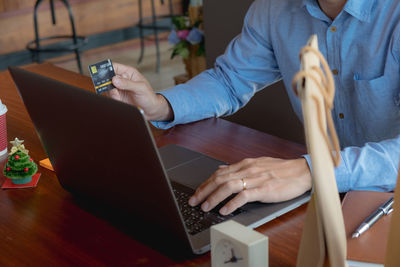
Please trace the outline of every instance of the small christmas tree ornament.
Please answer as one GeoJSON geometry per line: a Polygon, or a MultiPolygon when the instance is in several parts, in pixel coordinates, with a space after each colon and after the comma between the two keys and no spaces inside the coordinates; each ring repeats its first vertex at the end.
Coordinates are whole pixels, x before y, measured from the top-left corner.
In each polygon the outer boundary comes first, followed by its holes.
{"type": "Polygon", "coordinates": [[[32,181],[32,176],[37,172],[38,168],[36,164],[28,154],[29,151],[25,148],[23,144],[24,140],[20,140],[16,137],[14,140],[9,142],[14,146],[11,149],[8,159],[4,168],[3,173],[6,177],[11,179],[13,183],[19,185],[28,183],[32,181]]]}

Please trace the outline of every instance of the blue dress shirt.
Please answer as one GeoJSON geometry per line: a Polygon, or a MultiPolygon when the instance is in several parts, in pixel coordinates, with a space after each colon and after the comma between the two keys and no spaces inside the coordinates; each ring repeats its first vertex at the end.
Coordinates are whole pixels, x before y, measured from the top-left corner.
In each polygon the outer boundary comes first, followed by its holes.
{"type": "Polygon", "coordinates": [[[302,118],[300,101],[291,90],[291,80],[300,67],[299,52],[312,34],[317,34],[320,49],[334,73],[336,90],[334,106],[332,114],[342,149],[341,153],[342,161],[335,171],[339,192],[353,190],[393,190],[396,182],[400,157],[400,13],[400,0],[348,0],[342,11],[333,21],[322,12],[316,0],[256,0],[250,8],[245,18],[241,34],[231,41],[224,55],[217,58],[215,67],[202,73],[185,84],[177,86],[162,92],[172,106],[174,113],[174,120],[170,122],[153,122],[157,127],[168,128],[174,125],[212,117],[226,116],[233,113],[245,105],[256,92],[283,78],[292,105],[298,117],[302,118]]]}

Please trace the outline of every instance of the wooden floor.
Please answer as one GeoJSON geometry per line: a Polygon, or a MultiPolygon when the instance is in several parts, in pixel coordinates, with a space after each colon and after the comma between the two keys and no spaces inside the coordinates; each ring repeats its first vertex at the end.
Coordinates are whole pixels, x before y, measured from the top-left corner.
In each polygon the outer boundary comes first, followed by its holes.
{"type": "MultiPolygon", "coordinates": [[[[185,72],[183,63],[181,58],[177,57],[171,60],[170,58],[172,45],[168,43],[166,34],[163,34],[160,42],[161,60],[161,66],[159,74],[156,71],[156,52],[155,43],[151,40],[146,40],[145,53],[141,64],[137,63],[140,53],[140,44],[138,39],[132,40],[117,44],[96,49],[86,51],[81,54],[82,67],[85,75],[89,76],[88,65],[110,58],[113,62],[117,62],[135,67],[147,78],[155,91],[163,90],[173,86],[174,82],[173,77],[185,72]]],[[[73,54],[63,57],[50,60],[53,64],[72,71],[78,72],[78,69],[74,55],[73,54]]]]}

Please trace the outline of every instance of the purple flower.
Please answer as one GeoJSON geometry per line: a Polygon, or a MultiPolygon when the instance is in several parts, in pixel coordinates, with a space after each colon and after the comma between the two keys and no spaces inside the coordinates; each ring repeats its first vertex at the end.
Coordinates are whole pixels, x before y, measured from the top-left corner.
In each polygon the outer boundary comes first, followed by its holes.
{"type": "Polygon", "coordinates": [[[192,44],[192,45],[197,44],[201,42],[203,38],[203,34],[198,28],[194,27],[190,32],[187,37],[186,40],[192,44]]]}
{"type": "Polygon", "coordinates": [[[186,30],[181,30],[177,32],[178,39],[179,38],[182,40],[186,40],[186,39],[189,34],[189,30],[185,29],[186,30]]]}
{"type": "Polygon", "coordinates": [[[169,35],[168,38],[169,43],[170,43],[174,45],[178,44],[180,41],[180,40],[177,34],[176,30],[172,30],[169,35]]]}

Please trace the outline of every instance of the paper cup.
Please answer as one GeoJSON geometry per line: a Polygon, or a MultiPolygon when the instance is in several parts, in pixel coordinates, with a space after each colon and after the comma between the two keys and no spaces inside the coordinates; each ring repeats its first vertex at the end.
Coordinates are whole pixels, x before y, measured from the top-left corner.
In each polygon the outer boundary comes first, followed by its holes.
{"type": "Polygon", "coordinates": [[[6,118],[7,107],[3,104],[2,103],[0,99],[0,156],[1,156],[7,153],[7,135],[6,118]]]}

